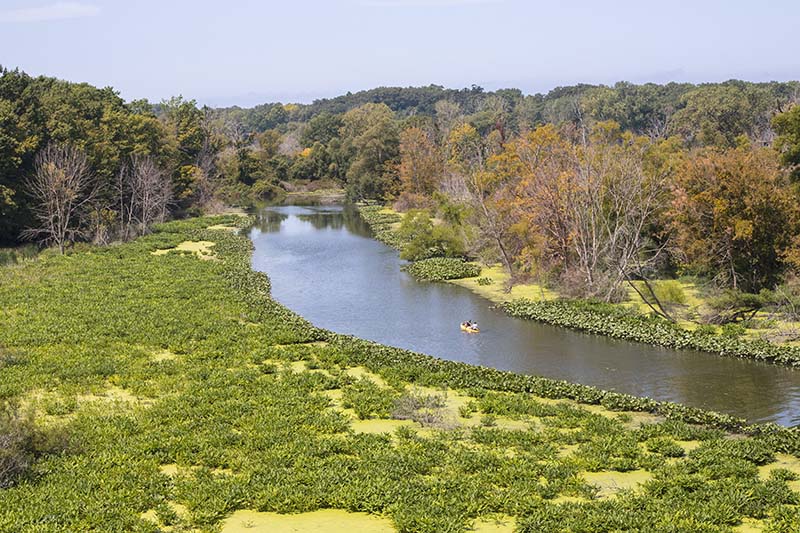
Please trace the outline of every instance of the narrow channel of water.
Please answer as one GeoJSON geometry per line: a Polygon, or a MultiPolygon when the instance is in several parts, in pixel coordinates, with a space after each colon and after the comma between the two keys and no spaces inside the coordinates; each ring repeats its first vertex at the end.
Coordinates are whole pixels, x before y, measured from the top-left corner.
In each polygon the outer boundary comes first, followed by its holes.
{"type": "Polygon", "coordinates": [[[760,422],[771,421],[788,426],[800,424],[800,371],[779,366],[688,351],[677,351],[591,335],[510,317],[467,289],[444,283],[418,283],[400,270],[402,262],[394,250],[370,238],[370,230],[354,210],[337,206],[303,207],[287,206],[261,208],[250,234],[255,246],[252,265],[270,276],[274,298],[321,328],[453,360],[566,380],[616,391],[709,409],[760,422]],[[460,331],[459,322],[469,319],[478,321],[482,332],[474,336],[460,331]]]}

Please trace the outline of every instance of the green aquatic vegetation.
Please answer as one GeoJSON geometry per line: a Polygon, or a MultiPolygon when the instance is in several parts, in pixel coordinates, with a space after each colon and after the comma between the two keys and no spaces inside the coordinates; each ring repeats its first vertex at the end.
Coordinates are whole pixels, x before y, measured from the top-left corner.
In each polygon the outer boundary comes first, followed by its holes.
{"type": "Polygon", "coordinates": [[[797,431],[771,426],[747,426],[741,421],[696,409],[601,391],[590,387],[443,360],[320,330],[272,300],[267,277],[250,269],[251,243],[243,236],[209,226],[248,224],[236,216],[172,221],[133,243],[38,259],[0,272],[0,396],[31,408],[36,435],[68,435],[68,446],[35,448],[8,488],[0,489],[0,530],[14,532],[106,531],[219,530],[244,509],[259,513],[304,513],[325,509],[378,514],[400,532],[467,531],[478,517],[511,516],[520,531],[725,531],[747,517],[763,520],[775,531],[791,531],[797,520],[791,472],[773,468],[771,476],[757,474],[778,452],[799,454],[797,431]],[[365,416],[407,417],[393,433],[357,432],[358,421],[340,408],[348,405],[365,416]],[[597,475],[620,475],[614,468],[653,478],[645,484],[613,491],[590,482],[597,475]],[[187,242],[213,242],[214,261],[203,261],[194,254],[151,254],[187,242]],[[608,409],[652,412],[661,416],[638,427],[608,409]],[[688,456],[675,457],[673,444],[691,440],[702,441],[688,456]],[[481,426],[481,420],[494,417],[495,426],[481,426]]]}
{"type": "Polygon", "coordinates": [[[480,274],[480,266],[474,263],[467,262],[459,258],[454,258],[434,257],[436,258],[425,259],[404,265],[402,269],[407,272],[419,281],[441,281],[471,277],[474,277],[480,274]]]}
{"type": "Polygon", "coordinates": [[[660,423],[646,423],[641,425],[635,432],[639,440],[642,441],[659,437],[671,437],[677,440],[688,441],[699,441],[723,438],[724,434],[720,429],[704,426],[692,425],[680,420],[670,419],[660,423]]]}
{"type": "Polygon", "coordinates": [[[595,472],[602,470],[614,470],[622,472],[639,469],[648,463],[644,451],[640,448],[635,436],[629,433],[618,433],[604,436],[580,444],[574,455],[576,459],[586,471],[595,472]]]}
{"type": "Polygon", "coordinates": [[[518,418],[522,415],[543,417],[550,416],[555,416],[558,411],[557,407],[543,403],[527,394],[518,393],[514,394],[503,393],[492,391],[485,391],[477,401],[477,408],[484,412],[497,415],[508,416],[512,418],[518,418]]]}
{"type": "Polygon", "coordinates": [[[346,408],[353,408],[359,419],[366,419],[374,417],[381,418],[387,418],[394,404],[393,394],[389,394],[371,380],[365,377],[362,377],[355,382],[342,388],[342,405],[346,408]]]}
{"type": "Polygon", "coordinates": [[[764,533],[792,533],[800,530],[800,507],[794,506],[779,506],[774,512],[767,522],[764,533]]]}
{"type": "Polygon", "coordinates": [[[459,416],[463,418],[467,418],[467,419],[471,418],[473,414],[477,410],[477,406],[474,402],[470,402],[466,404],[459,406],[458,411],[459,416]]]}
{"type": "Polygon", "coordinates": [[[402,216],[396,213],[388,212],[384,210],[383,206],[377,205],[365,205],[358,208],[360,214],[372,231],[375,239],[393,248],[400,249],[405,243],[402,238],[397,232],[393,230],[393,226],[400,224],[402,220],[402,216]]]}
{"type": "Polygon", "coordinates": [[[776,345],[761,339],[746,339],[734,334],[719,335],[712,329],[698,328],[694,330],[686,330],[679,325],[657,317],[641,315],[624,308],[588,301],[535,301],[521,299],[504,304],[504,308],[510,315],[555,325],[632,341],[678,349],[693,349],[728,356],[754,359],[793,366],[800,366],[800,346],[776,345]]]}
{"type": "Polygon", "coordinates": [[[497,417],[491,413],[487,413],[481,417],[480,421],[482,426],[487,427],[493,427],[497,425],[497,417]]]}
{"type": "Polygon", "coordinates": [[[682,447],[672,439],[667,437],[657,437],[646,441],[646,447],[648,451],[659,454],[665,457],[681,457],[685,455],[685,449],[682,447]]]}

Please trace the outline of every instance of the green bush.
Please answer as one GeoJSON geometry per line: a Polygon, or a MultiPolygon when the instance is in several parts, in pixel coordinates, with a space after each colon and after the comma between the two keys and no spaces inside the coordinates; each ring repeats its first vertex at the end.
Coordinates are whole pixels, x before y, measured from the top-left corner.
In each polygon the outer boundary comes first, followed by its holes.
{"type": "Polygon", "coordinates": [[[481,277],[476,280],[478,285],[481,286],[487,286],[492,284],[493,283],[493,279],[489,277],[481,277]]]}
{"type": "Polygon", "coordinates": [[[454,258],[431,258],[404,265],[402,268],[416,279],[420,281],[441,281],[479,276],[481,269],[479,265],[454,258]]]}
{"type": "Polygon", "coordinates": [[[708,300],[708,304],[714,312],[705,319],[710,323],[715,324],[725,324],[745,320],[753,317],[755,313],[769,303],[769,296],[766,291],[759,294],[746,293],[735,289],[726,289],[708,300]]]}
{"type": "Polygon", "coordinates": [[[728,323],[723,325],[720,334],[724,337],[735,339],[741,337],[746,334],[746,329],[743,324],[733,323],[728,323]]]}
{"type": "Polygon", "coordinates": [[[273,200],[285,195],[287,193],[283,189],[267,180],[257,180],[252,186],[250,192],[251,195],[254,200],[273,200]]]}
{"type": "Polygon", "coordinates": [[[680,282],[676,280],[659,280],[661,281],[652,282],[653,289],[657,298],[664,304],[686,304],[687,301],[687,297],[683,288],[680,282]]]}
{"type": "Polygon", "coordinates": [[[39,249],[37,245],[29,244],[13,248],[4,248],[0,249],[0,266],[15,264],[35,258],[39,253],[39,249]]]}
{"type": "Polygon", "coordinates": [[[415,261],[437,257],[463,257],[465,252],[463,243],[451,226],[445,225],[434,225],[428,212],[424,210],[410,210],[405,215],[396,233],[403,243],[400,258],[415,261]]]}

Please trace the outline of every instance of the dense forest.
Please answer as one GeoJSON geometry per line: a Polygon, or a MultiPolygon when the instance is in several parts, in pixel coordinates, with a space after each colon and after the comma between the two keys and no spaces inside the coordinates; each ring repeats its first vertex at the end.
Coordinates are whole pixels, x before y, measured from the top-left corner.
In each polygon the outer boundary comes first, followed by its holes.
{"type": "Polygon", "coordinates": [[[800,82],[637,85],[623,82],[610,86],[584,85],[557,88],[546,94],[526,95],[514,88],[488,92],[476,86],[458,91],[441,87],[379,88],[303,104],[265,104],[251,108],[209,109],[179,96],[153,105],[146,101],[125,102],[113,89],[26,75],[18,70],[0,71],[0,242],[9,245],[31,239],[64,248],[80,240],[106,244],[147,232],[150,224],[171,216],[216,211],[222,205],[273,199],[296,189],[344,188],[351,200],[380,200],[410,214],[404,228],[414,243],[404,254],[412,259],[438,255],[468,256],[502,263],[515,280],[533,278],[559,287],[565,294],[615,301],[627,280],[691,273],[712,280],[717,286],[754,293],[781,284],[800,264],[800,82]]]}

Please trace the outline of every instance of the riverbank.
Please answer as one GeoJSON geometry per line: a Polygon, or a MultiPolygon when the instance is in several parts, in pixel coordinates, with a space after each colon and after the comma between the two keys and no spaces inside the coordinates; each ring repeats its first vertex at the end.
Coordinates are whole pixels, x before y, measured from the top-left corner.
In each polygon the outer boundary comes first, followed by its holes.
{"type": "Polygon", "coordinates": [[[336,204],[340,204],[344,202],[346,198],[346,194],[343,188],[326,188],[325,189],[309,190],[300,190],[287,192],[284,199],[284,203],[296,205],[313,204],[327,205],[336,204]]]}
{"type": "Polygon", "coordinates": [[[37,425],[64,430],[70,443],[61,453],[41,455],[10,489],[0,489],[0,529],[6,531],[123,530],[127,531],[245,529],[251,523],[280,530],[283,513],[299,513],[315,524],[318,509],[338,509],[337,522],[360,527],[367,513],[380,517],[369,524],[384,531],[461,531],[492,527],[494,531],[633,530],[674,531],[677,522],[683,530],[729,531],[742,522],[773,531],[795,531],[800,521],[800,432],[768,425],[750,426],[731,417],[572,384],[447,361],[320,330],[271,299],[269,279],[250,268],[251,242],[230,230],[248,224],[240,217],[217,217],[168,223],[133,243],[40,259],[0,271],[0,395],[34,413],[37,425]]]}
{"type": "MultiPolygon", "coordinates": [[[[758,337],[732,335],[717,327],[700,326],[685,320],[674,323],[661,318],[644,314],[645,304],[638,295],[632,294],[630,302],[619,304],[606,304],[561,298],[559,294],[541,285],[533,283],[515,285],[507,292],[508,274],[499,266],[482,266],[479,275],[457,279],[446,279],[447,283],[459,285],[500,306],[513,316],[625,340],[678,349],[691,349],[720,355],[751,359],[800,368],[800,345],[775,344],[758,337]]],[[[403,244],[396,231],[402,218],[396,211],[380,206],[360,206],[359,212],[373,231],[376,239],[398,250],[403,244]]],[[[683,287],[688,301],[697,306],[701,303],[692,286],[683,287]]]]}

